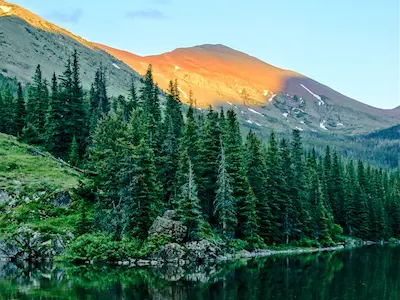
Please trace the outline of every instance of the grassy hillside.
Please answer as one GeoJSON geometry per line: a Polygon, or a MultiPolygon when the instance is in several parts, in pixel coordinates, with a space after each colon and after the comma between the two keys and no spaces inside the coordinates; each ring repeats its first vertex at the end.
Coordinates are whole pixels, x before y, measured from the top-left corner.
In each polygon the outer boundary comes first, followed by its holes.
{"type": "Polygon", "coordinates": [[[29,193],[33,191],[37,192],[44,191],[67,190],[76,187],[80,177],[79,173],[49,158],[42,157],[34,153],[34,149],[27,145],[19,142],[15,137],[3,134],[0,134],[0,189],[6,190],[10,193],[14,193],[19,190],[20,193],[29,193]]]}
{"type": "Polygon", "coordinates": [[[42,157],[31,147],[17,141],[15,137],[0,133],[0,236],[14,233],[22,226],[28,226],[33,229],[48,235],[58,234],[65,235],[67,231],[73,231],[78,215],[75,208],[76,204],[73,195],[70,191],[77,186],[81,175],[77,172],[55,161],[50,157],[42,157]],[[69,203],[65,205],[56,202],[61,199],[69,203]]]}

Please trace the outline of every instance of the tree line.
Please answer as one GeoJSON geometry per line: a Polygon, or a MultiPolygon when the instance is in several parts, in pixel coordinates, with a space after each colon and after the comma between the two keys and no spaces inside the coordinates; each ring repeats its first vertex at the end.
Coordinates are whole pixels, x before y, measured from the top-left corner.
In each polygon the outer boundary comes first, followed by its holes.
{"type": "Polygon", "coordinates": [[[168,209],[175,209],[178,217],[188,228],[188,239],[193,240],[216,236],[226,239],[243,239],[255,248],[275,244],[331,245],[344,235],[376,241],[393,237],[400,238],[400,173],[376,168],[359,161],[346,160],[328,146],[324,155],[317,155],[314,150],[305,151],[299,130],[294,130],[291,139],[278,139],[273,131],[266,146],[252,130],[243,139],[235,110],[217,111],[211,108],[204,112],[193,107],[193,94],[189,98],[189,106],[186,113],[180,100],[178,81],[171,81],[164,101],[159,97],[160,91],[153,78],[151,64],[141,80],[140,88],[136,87],[133,80],[128,90],[128,97],[120,96],[112,101],[107,93],[106,69],[101,66],[88,93],[84,92],[81,84],[78,55],[76,50],[67,61],[64,72],[58,78],[55,73],[49,83],[43,76],[38,65],[26,101],[20,83],[16,95],[8,88],[0,97],[0,131],[17,136],[26,142],[39,145],[54,155],[88,171],[85,189],[93,191],[95,208],[95,228],[110,233],[116,240],[128,236],[146,238],[148,230],[154,219],[168,209]]]}

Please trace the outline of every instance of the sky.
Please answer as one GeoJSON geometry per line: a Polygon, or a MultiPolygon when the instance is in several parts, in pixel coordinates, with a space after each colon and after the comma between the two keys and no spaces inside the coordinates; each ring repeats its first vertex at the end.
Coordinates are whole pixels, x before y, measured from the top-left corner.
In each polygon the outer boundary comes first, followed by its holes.
{"type": "Polygon", "coordinates": [[[392,108],[400,105],[400,0],[337,0],[333,1],[319,0],[197,0],[74,0],[65,1],[43,0],[9,0],[86,39],[141,55],[159,54],[181,47],[189,47],[202,44],[222,44],[256,57],[268,63],[281,68],[293,70],[316,80],[356,100],[381,108],[392,108]]]}

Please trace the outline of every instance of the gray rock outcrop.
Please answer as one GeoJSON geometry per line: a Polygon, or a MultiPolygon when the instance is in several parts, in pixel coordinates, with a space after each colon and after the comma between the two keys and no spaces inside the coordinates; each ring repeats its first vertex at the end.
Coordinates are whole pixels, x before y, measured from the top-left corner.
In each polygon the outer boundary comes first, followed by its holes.
{"type": "Polygon", "coordinates": [[[161,237],[165,237],[170,239],[173,243],[179,243],[183,242],[187,234],[187,227],[183,225],[183,223],[179,221],[173,220],[173,219],[176,214],[174,211],[166,211],[162,217],[157,217],[150,228],[148,232],[149,236],[161,237]]]}

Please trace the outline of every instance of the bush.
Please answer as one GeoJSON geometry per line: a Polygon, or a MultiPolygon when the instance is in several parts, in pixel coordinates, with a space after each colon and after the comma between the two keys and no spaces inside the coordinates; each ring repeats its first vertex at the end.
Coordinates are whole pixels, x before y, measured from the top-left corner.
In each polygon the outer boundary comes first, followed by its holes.
{"type": "Polygon", "coordinates": [[[235,239],[233,240],[229,240],[227,244],[228,247],[234,249],[236,251],[240,251],[248,248],[248,242],[240,239],[235,239]]]}
{"type": "Polygon", "coordinates": [[[149,236],[143,243],[140,248],[140,249],[136,254],[136,256],[141,257],[147,257],[156,255],[160,247],[161,246],[167,244],[171,242],[171,239],[167,237],[161,237],[149,236]]]}
{"type": "Polygon", "coordinates": [[[342,241],[343,239],[343,229],[339,224],[335,224],[332,229],[332,237],[334,241],[342,241]]]}
{"type": "Polygon", "coordinates": [[[298,243],[298,246],[305,247],[319,247],[320,245],[318,241],[314,240],[311,239],[307,237],[303,237],[298,243]]]}
{"type": "Polygon", "coordinates": [[[75,262],[81,262],[90,260],[99,261],[116,261],[128,258],[137,257],[141,243],[138,239],[123,239],[120,241],[114,241],[110,235],[102,234],[87,234],[79,237],[69,244],[64,254],[58,259],[75,262]]]}

